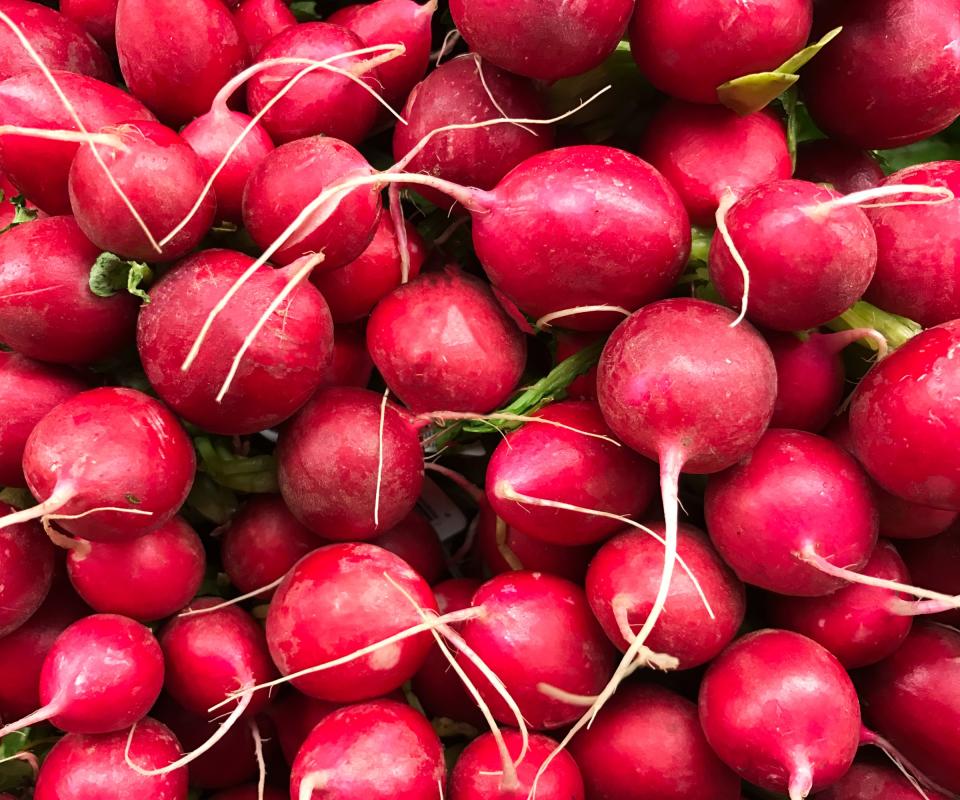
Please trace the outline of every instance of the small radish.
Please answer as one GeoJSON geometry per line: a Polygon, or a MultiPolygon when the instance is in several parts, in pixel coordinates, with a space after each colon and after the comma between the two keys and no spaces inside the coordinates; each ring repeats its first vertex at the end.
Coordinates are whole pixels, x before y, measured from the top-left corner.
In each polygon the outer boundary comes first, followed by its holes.
{"type": "MultiPolygon", "coordinates": [[[[890,765],[858,759],[848,772],[834,784],[816,795],[817,800],[917,800],[920,795],[915,785],[899,771],[890,765]]],[[[945,795],[927,788],[924,790],[929,800],[947,800],[945,795]]]]}
{"type": "Polygon", "coordinates": [[[289,687],[280,691],[286,693],[273,700],[264,713],[273,721],[283,756],[288,765],[292,764],[300,748],[313,728],[328,715],[343,706],[312,698],[289,687]]]}
{"type": "Polygon", "coordinates": [[[877,187],[885,180],[885,173],[876,159],[867,151],[830,139],[821,139],[800,143],[797,148],[795,177],[806,181],[831,184],[839,193],[848,194],[877,187]]]}
{"type": "Polygon", "coordinates": [[[240,35],[247,45],[250,58],[255,59],[263,46],[279,33],[297,24],[297,19],[283,0],[242,0],[232,12],[233,20],[240,35]]]}
{"type": "MultiPolygon", "coordinates": [[[[907,568],[916,584],[949,595],[960,595],[960,525],[955,523],[944,532],[938,535],[918,541],[906,541],[898,543],[907,568]]],[[[960,625],[960,609],[954,609],[935,615],[931,620],[954,626],[960,625]]]]}
{"type": "Polygon", "coordinates": [[[812,790],[825,788],[843,776],[852,764],[860,739],[860,707],[854,686],[838,661],[825,649],[808,638],[791,632],[768,629],[748,634],[734,643],[710,665],[701,685],[699,699],[700,720],[708,742],[724,762],[745,779],[767,790],[789,794],[791,800],[803,800],[812,790]]]}
{"type": "Polygon", "coordinates": [[[59,7],[62,15],[76,23],[98,42],[105,50],[112,53],[116,50],[115,39],[116,17],[118,0],[61,0],[59,7]]]}
{"type": "MultiPolygon", "coordinates": [[[[45,600],[50,589],[54,571],[55,549],[36,523],[31,520],[0,530],[0,636],[6,636],[28,621],[45,600]]],[[[0,502],[0,516],[15,512],[15,508],[0,502]]]]}
{"type": "Polygon", "coordinates": [[[443,547],[434,529],[426,518],[417,511],[412,511],[391,529],[370,540],[370,544],[380,547],[402,558],[429,584],[433,584],[441,578],[446,571],[446,558],[443,547]]]}
{"type": "Polygon", "coordinates": [[[366,388],[373,373],[373,364],[366,346],[365,335],[362,327],[355,325],[336,325],[334,331],[333,361],[320,386],[325,387],[339,386],[343,387],[366,388]]]}

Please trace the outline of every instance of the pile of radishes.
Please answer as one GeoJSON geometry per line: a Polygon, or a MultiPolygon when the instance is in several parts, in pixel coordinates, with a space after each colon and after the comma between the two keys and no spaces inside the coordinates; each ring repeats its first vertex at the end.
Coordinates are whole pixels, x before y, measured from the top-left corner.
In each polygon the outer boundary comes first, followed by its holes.
{"type": "Polygon", "coordinates": [[[960,127],[960,0],[381,0],[355,5],[329,0],[0,0],[0,800],[730,800],[814,796],[832,800],[939,800],[960,796],[960,425],[960,127]]]}

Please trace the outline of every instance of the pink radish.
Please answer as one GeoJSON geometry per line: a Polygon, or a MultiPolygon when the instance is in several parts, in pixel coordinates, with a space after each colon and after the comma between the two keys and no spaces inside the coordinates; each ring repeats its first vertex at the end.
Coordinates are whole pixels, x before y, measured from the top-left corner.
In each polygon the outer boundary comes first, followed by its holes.
{"type": "Polygon", "coordinates": [[[338,386],[360,388],[366,388],[373,372],[373,364],[366,347],[365,336],[362,327],[354,325],[336,325],[334,331],[334,342],[332,363],[321,385],[325,387],[338,386]]]}
{"type": "MultiPolygon", "coordinates": [[[[915,786],[900,772],[891,765],[858,759],[848,772],[834,784],[816,795],[817,800],[916,800],[921,796],[915,786]]],[[[947,800],[946,796],[928,788],[924,790],[929,800],[947,800]]]]}
{"type": "Polygon", "coordinates": [[[829,139],[801,142],[797,148],[797,164],[793,175],[799,179],[816,183],[829,183],[840,193],[848,194],[873,188],[881,184],[885,177],[883,170],[875,158],[867,151],[829,139]]]}
{"type": "Polygon", "coordinates": [[[250,58],[254,59],[265,44],[282,31],[297,24],[297,19],[282,0],[242,0],[232,12],[234,23],[240,35],[247,45],[250,58]]]}
{"type": "Polygon", "coordinates": [[[380,547],[398,556],[408,563],[415,572],[431,585],[440,579],[446,571],[446,558],[443,547],[434,529],[426,518],[417,511],[411,511],[407,516],[391,529],[370,540],[370,544],[380,547]]]}
{"type": "Polygon", "coordinates": [[[300,748],[313,728],[328,715],[342,706],[324,701],[304,695],[292,688],[286,688],[286,693],[273,700],[264,713],[273,721],[284,758],[288,765],[292,764],[300,748]]]}
{"type": "Polygon", "coordinates": [[[860,707],[854,686],[838,661],[825,649],[808,638],[792,632],[765,629],[740,638],[710,665],[701,685],[699,699],[700,720],[707,740],[723,761],[745,779],[765,789],[790,795],[791,800],[802,800],[813,790],[823,789],[843,776],[852,764],[860,739],[860,707]]]}
{"type": "Polygon", "coordinates": [[[637,683],[624,686],[600,713],[591,727],[579,733],[570,743],[570,751],[582,771],[588,797],[592,800],[683,800],[694,797],[704,800],[737,800],[740,795],[740,780],[717,757],[708,745],[698,719],[696,705],[665,688],[637,683]]]}
{"type": "MultiPolygon", "coordinates": [[[[944,532],[938,535],[918,541],[904,541],[899,544],[906,566],[917,585],[950,595],[960,595],[960,525],[955,523],[944,532]]],[[[939,614],[931,619],[946,624],[956,626],[960,623],[960,609],[955,608],[939,614]]],[[[924,608],[921,603],[917,608],[924,608]]]]}
{"type": "MultiPolygon", "coordinates": [[[[6,636],[29,620],[44,601],[50,589],[54,570],[55,549],[35,522],[29,521],[0,530],[0,636],[6,636]]],[[[12,513],[16,510],[5,503],[0,503],[0,516],[12,513]]]]}
{"type": "Polygon", "coordinates": [[[381,300],[372,313],[366,329],[367,346],[374,363],[391,391],[415,413],[439,409],[461,412],[485,413],[503,405],[515,388],[526,365],[526,339],[484,283],[454,267],[448,267],[444,272],[426,274],[396,289],[381,300]]]}
{"type": "Polygon", "coordinates": [[[63,16],[71,20],[82,28],[100,44],[107,52],[115,52],[115,37],[116,19],[118,0],[60,0],[60,11],[63,16]]]}

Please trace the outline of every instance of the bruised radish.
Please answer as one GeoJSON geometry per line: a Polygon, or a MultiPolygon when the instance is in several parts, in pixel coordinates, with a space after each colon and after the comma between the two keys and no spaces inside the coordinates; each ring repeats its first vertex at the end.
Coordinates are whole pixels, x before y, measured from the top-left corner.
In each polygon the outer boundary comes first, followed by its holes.
{"type": "Polygon", "coordinates": [[[355,325],[337,325],[334,329],[334,340],[332,364],[326,373],[321,385],[325,387],[340,386],[345,387],[366,388],[373,373],[373,364],[366,346],[363,328],[355,325]]]}
{"type": "MultiPolygon", "coordinates": [[[[960,595],[960,525],[955,523],[941,534],[918,541],[906,541],[898,543],[908,570],[916,585],[935,591],[951,595],[960,595]]],[[[955,626],[960,625],[960,609],[955,608],[930,618],[936,621],[955,626]]]]}
{"type": "Polygon", "coordinates": [[[843,776],[852,764],[860,739],[860,707],[854,686],[838,661],[816,642],[792,632],[767,629],[748,634],[734,643],[710,665],[701,685],[699,699],[700,720],[708,742],[724,762],[745,779],[762,788],[790,795],[791,800],[802,800],[813,790],[823,789],[843,776]]]}
{"type": "MultiPolygon", "coordinates": [[[[29,620],[44,601],[50,589],[54,570],[55,549],[38,525],[31,520],[0,530],[0,636],[6,636],[29,620]]],[[[0,503],[0,516],[11,513],[16,510],[5,503],[0,503]]]]}
{"type": "Polygon", "coordinates": [[[247,45],[250,58],[255,58],[266,43],[282,31],[297,24],[297,19],[283,0],[242,0],[232,12],[233,20],[240,35],[247,45]]]}
{"type": "Polygon", "coordinates": [[[885,178],[885,174],[879,163],[869,152],[847,144],[829,139],[801,142],[797,148],[795,177],[806,181],[831,184],[841,194],[848,194],[873,188],[881,184],[885,178]]]}
{"type": "Polygon", "coordinates": [[[115,52],[115,35],[118,0],[61,0],[59,6],[61,14],[80,26],[102,46],[108,52],[115,52]]]}
{"type": "Polygon", "coordinates": [[[370,543],[389,551],[402,558],[425,580],[431,585],[441,578],[446,570],[446,555],[436,532],[427,519],[417,511],[411,511],[407,516],[391,529],[370,540],[370,543]]]}
{"type": "MultiPolygon", "coordinates": [[[[844,776],[831,786],[816,795],[817,800],[917,800],[920,795],[915,785],[892,765],[858,759],[844,776]]],[[[946,796],[925,787],[924,791],[929,800],[947,800],[946,796]]]]}

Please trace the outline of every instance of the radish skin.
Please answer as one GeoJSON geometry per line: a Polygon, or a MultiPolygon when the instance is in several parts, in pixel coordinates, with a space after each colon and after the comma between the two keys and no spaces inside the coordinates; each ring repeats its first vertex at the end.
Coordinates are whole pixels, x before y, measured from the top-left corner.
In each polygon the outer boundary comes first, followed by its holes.
{"type": "Polygon", "coordinates": [[[250,59],[255,59],[263,47],[275,36],[284,30],[297,24],[297,19],[282,0],[242,0],[232,11],[233,21],[242,39],[247,43],[250,59]]]}

